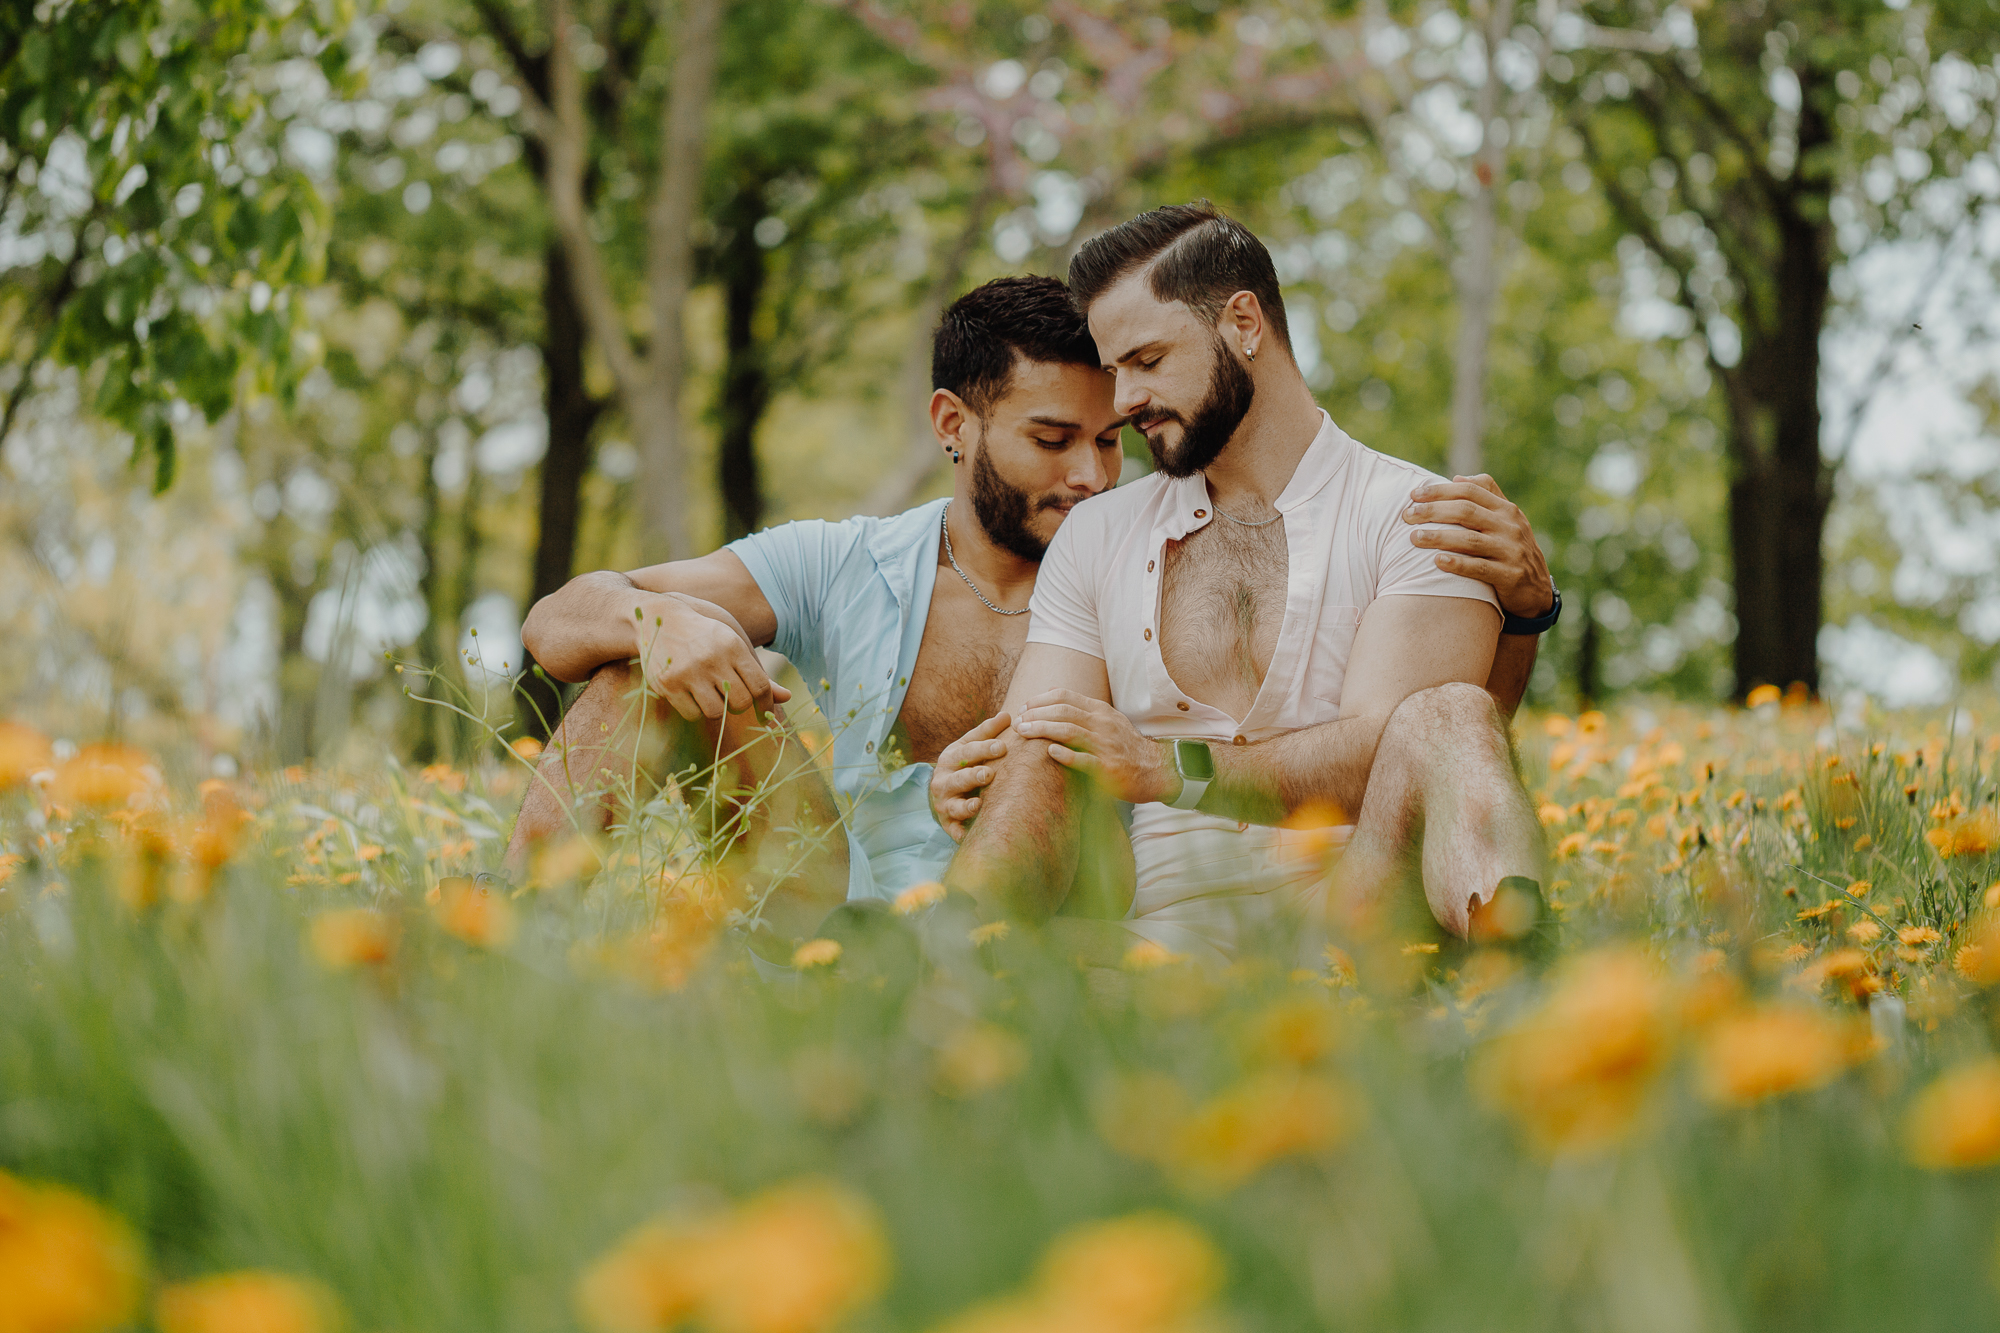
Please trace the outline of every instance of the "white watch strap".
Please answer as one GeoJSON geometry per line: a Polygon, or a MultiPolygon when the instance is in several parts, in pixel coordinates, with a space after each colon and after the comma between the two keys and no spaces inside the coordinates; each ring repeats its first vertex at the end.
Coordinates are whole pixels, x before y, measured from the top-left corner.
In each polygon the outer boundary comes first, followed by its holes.
{"type": "Polygon", "coordinates": [[[1171,809],[1192,810],[1197,807],[1206,789],[1210,785],[1208,781],[1189,778],[1183,775],[1181,791],[1173,800],[1167,803],[1171,809]]]}

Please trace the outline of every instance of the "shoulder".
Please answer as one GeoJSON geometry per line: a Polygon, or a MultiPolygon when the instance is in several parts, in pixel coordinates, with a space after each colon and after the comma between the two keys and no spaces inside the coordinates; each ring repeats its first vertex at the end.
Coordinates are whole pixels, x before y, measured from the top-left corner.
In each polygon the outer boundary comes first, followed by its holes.
{"type": "Polygon", "coordinates": [[[1137,480],[1100,493],[1076,505],[1065,520],[1062,531],[1071,534],[1069,540],[1112,541],[1127,531],[1138,528],[1151,518],[1165,501],[1169,479],[1158,473],[1152,473],[1137,480]]]}
{"type": "Polygon", "coordinates": [[[1360,514],[1385,519],[1396,519],[1411,500],[1411,493],[1419,486],[1443,480],[1439,475],[1418,465],[1358,444],[1353,458],[1348,490],[1351,502],[1360,514]]]}

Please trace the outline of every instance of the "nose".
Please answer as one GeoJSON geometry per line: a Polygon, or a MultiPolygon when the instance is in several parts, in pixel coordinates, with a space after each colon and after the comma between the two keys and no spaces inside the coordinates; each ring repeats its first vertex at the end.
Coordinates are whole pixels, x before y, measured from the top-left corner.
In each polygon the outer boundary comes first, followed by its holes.
{"type": "Polygon", "coordinates": [[[1064,482],[1072,489],[1094,495],[1108,489],[1111,481],[1093,438],[1071,452],[1071,465],[1064,482]]]}
{"type": "Polygon", "coordinates": [[[1115,372],[1114,391],[1114,409],[1119,415],[1128,417],[1141,414],[1141,409],[1150,403],[1150,395],[1126,369],[1120,368],[1115,372]]]}

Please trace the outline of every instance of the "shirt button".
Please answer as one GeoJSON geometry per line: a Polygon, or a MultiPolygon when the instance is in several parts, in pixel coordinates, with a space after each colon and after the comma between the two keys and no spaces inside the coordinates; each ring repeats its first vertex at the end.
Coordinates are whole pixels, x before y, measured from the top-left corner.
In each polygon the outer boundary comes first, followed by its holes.
{"type": "Polygon", "coordinates": [[[1177,703],[1177,709],[1184,712],[1189,711],[1189,703],[1182,701],[1177,703]]]}
{"type": "Polygon", "coordinates": [[[1193,516],[1197,519],[1204,519],[1207,515],[1207,511],[1202,509],[1196,509],[1193,516]]]}
{"type": "Polygon", "coordinates": [[[1237,828],[1239,832],[1246,832],[1249,827],[1248,822],[1239,822],[1237,828]]]}
{"type": "Polygon", "coordinates": [[[1144,631],[1144,637],[1149,642],[1152,636],[1149,628],[1144,631]]]}
{"type": "Polygon", "coordinates": [[[1240,746],[1246,744],[1246,739],[1243,735],[1239,734],[1233,737],[1232,744],[1240,746]]]}
{"type": "Polygon", "coordinates": [[[1147,572],[1150,573],[1154,571],[1155,565],[1154,561],[1149,560],[1147,567],[1147,572]]]}

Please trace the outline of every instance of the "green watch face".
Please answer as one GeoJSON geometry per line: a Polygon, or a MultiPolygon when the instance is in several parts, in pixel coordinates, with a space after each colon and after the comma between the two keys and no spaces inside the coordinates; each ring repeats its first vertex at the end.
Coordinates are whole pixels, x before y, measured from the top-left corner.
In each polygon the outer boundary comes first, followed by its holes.
{"type": "Polygon", "coordinates": [[[1195,740],[1176,740],[1175,745],[1175,762],[1177,770],[1184,780],[1207,782],[1214,780],[1215,770],[1212,754],[1207,743],[1195,740]]]}

